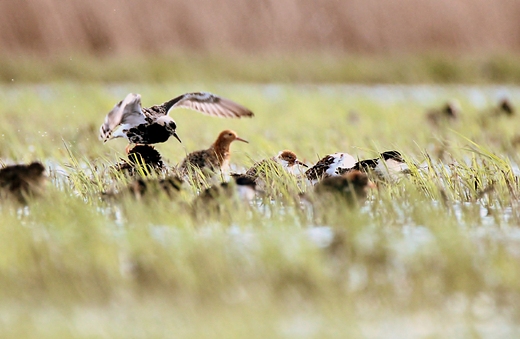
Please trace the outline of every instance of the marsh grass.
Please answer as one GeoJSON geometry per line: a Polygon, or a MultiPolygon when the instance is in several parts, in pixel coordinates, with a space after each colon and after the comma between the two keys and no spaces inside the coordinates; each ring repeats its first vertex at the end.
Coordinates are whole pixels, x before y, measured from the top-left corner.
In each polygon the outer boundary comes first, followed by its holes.
{"type": "Polygon", "coordinates": [[[133,54],[121,56],[97,56],[86,54],[59,54],[51,56],[33,55],[25,55],[14,57],[0,55],[0,83],[32,83],[74,81],[101,83],[146,82],[156,83],[187,82],[312,83],[355,83],[376,84],[387,83],[391,84],[400,83],[414,84],[418,83],[467,84],[507,83],[518,84],[520,80],[520,65],[516,53],[498,53],[453,55],[448,53],[431,53],[377,55],[327,52],[321,54],[317,52],[265,54],[190,53],[185,51],[176,54],[144,55],[133,54]]]}
{"type": "MultiPolygon", "coordinates": [[[[0,206],[0,331],[5,338],[106,337],[288,338],[292,337],[348,338],[397,336],[426,337],[513,337],[518,334],[520,279],[518,228],[520,224],[517,146],[507,141],[514,139],[519,116],[494,118],[482,129],[478,115],[496,102],[496,89],[430,88],[425,96],[424,89],[311,86],[179,85],[122,85],[105,87],[70,83],[44,86],[3,86],[0,95],[2,117],[0,157],[5,164],[42,160],[48,168],[49,180],[44,196],[23,206],[6,200],[0,206]],[[121,192],[133,179],[110,167],[124,156],[125,140],[115,140],[104,145],[97,140],[97,128],[107,111],[129,91],[140,91],[146,106],[165,101],[179,92],[202,87],[249,106],[256,114],[254,120],[217,120],[182,111],[175,112],[179,132],[186,144],[168,143],[156,146],[171,167],[182,160],[186,153],[210,144],[218,132],[231,127],[251,142],[232,149],[234,170],[240,172],[279,149],[291,149],[309,164],[327,154],[343,150],[361,158],[374,158],[380,152],[394,148],[404,154],[412,172],[394,184],[380,183],[363,205],[351,208],[333,203],[320,205],[319,216],[307,205],[295,202],[294,196],[311,188],[275,168],[266,168],[269,196],[251,204],[222,200],[220,212],[208,214],[202,207],[193,208],[198,189],[188,184],[174,200],[163,194],[139,200],[126,193],[115,199],[102,199],[102,192],[121,192]],[[452,97],[460,99],[464,110],[460,121],[450,126],[432,127],[426,123],[425,111],[452,97]],[[352,110],[359,116],[354,122],[350,117],[352,110]]],[[[168,175],[138,171],[137,177],[160,179],[168,175]]],[[[520,99],[516,89],[509,90],[513,102],[520,99]]]]}

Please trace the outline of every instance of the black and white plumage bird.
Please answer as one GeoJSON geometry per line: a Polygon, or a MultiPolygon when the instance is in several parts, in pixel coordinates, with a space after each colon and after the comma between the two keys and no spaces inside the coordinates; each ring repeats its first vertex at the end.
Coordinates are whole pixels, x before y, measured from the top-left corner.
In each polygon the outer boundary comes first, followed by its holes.
{"type": "Polygon", "coordinates": [[[309,180],[312,185],[316,184],[320,180],[327,177],[336,176],[342,175],[344,173],[355,166],[356,160],[353,156],[347,153],[335,153],[326,156],[318,161],[315,165],[307,170],[304,174],[307,180],[309,180]]]}
{"type": "Polygon", "coordinates": [[[228,99],[222,98],[210,93],[204,92],[185,93],[184,94],[162,104],[144,108],[141,105],[141,95],[132,93],[128,94],[125,99],[118,103],[107,115],[103,124],[100,128],[100,133],[99,138],[105,142],[111,139],[122,137],[128,139],[131,144],[152,144],[165,142],[173,135],[180,143],[181,141],[176,132],[177,126],[173,118],[168,115],[171,110],[177,108],[187,108],[208,115],[217,117],[230,118],[252,117],[253,113],[248,109],[228,99]]]}
{"type": "Polygon", "coordinates": [[[409,172],[409,166],[407,165],[400,152],[392,150],[393,151],[386,151],[381,153],[379,158],[370,159],[358,161],[352,169],[353,170],[358,170],[364,172],[368,172],[373,171],[379,179],[387,181],[397,181],[399,174],[404,174],[409,172]]]}

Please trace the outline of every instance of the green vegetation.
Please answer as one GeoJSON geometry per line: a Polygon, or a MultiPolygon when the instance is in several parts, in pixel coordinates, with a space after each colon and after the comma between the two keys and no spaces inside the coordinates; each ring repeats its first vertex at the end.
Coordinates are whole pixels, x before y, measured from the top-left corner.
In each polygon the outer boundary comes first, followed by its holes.
{"type": "Polygon", "coordinates": [[[478,84],[491,83],[520,83],[520,63],[517,55],[511,54],[480,56],[454,56],[444,53],[421,55],[393,55],[381,56],[333,54],[315,55],[291,54],[246,56],[225,53],[210,55],[189,54],[149,57],[130,56],[126,58],[116,57],[97,57],[85,55],[74,55],[58,57],[26,56],[14,57],[0,56],[0,82],[40,82],[61,81],[112,82],[221,82],[288,83],[292,82],[319,83],[456,83],[478,84]]]}
{"type": "MultiPolygon", "coordinates": [[[[494,116],[491,109],[501,95],[508,94],[514,103],[520,99],[515,89],[442,87],[274,86],[211,83],[95,85],[64,82],[48,85],[0,85],[0,158],[3,163],[42,161],[49,169],[49,182],[43,198],[31,200],[27,208],[5,201],[0,204],[0,330],[3,338],[329,338],[421,337],[509,338],[518,336],[520,293],[518,179],[513,170],[520,161],[518,128],[520,116],[494,116]],[[412,166],[412,175],[373,191],[364,206],[352,209],[332,204],[315,217],[308,206],[295,204],[286,199],[228,210],[218,218],[193,217],[189,205],[197,194],[190,186],[174,201],[163,195],[140,201],[128,196],[103,200],[100,192],[123,188],[129,181],[109,168],[124,157],[125,140],[115,140],[103,145],[96,137],[105,114],[129,92],[141,92],[144,105],[156,104],[190,90],[206,90],[226,96],[254,110],[254,119],[231,120],[215,119],[182,110],[174,112],[183,145],[174,140],[156,146],[170,165],[176,165],[187,152],[208,147],[222,129],[231,128],[251,143],[232,144],[233,163],[238,171],[283,149],[292,149],[301,160],[312,163],[330,152],[348,152],[360,158],[375,157],[379,151],[399,149],[412,166]],[[430,126],[425,119],[426,108],[438,107],[453,97],[463,106],[459,121],[430,126]]],[[[281,195],[289,190],[279,185],[281,195]]]]}

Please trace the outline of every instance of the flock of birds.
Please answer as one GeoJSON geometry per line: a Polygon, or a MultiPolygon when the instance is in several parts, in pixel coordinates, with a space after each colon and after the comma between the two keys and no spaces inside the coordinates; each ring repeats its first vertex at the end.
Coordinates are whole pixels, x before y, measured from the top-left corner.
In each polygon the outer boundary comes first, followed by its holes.
{"type": "MultiPolygon", "coordinates": [[[[405,172],[408,168],[400,153],[396,151],[382,152],[380,158],[358,161],[352,156],[346,153],[336,153],[325,156],[313,166],[303,171],[298,167],[309,167],[300,161],[294,152],[286,150],[271,158],[262,160],[256,163],[244,173],[230,173],[231,145],[234,141],[248,142],[231,130],[223,130],[209,148],[189,153],[174,170],[176,180],[163,179],[153,184],[166,190],[169,195],[172,186],[179,188],[179,182],[184,179],[195,181],[211,182],[211,177],[234,178],[233,183],[226,182],[218,184],[201,191],[199,199],[215,198],[223,192],[227,195],[237,193],[243,200],[252,200],[260,190],[258,186],[265,187],[269,176],[267,172],[278,173],[283,172],[305,180],[315,187],[315,194],[338,193],[350,203],[365,199],[369,188],[374,187],[367,174],[372,171],[384,179],[386,174],[405,172]]],[[[100,139],[104,141],[120,137],[126,138],[129,142],[127,149],[130,162],[124,161],[115,168],[134,170],[139,164],[160,170],[165,167],[160,155],[151,145],[168,140],[171,135],[181,142],[176,132],[176,122],[167,114],[176,107],[188,108],[212,116],[231,118],[254,117],[253,113],[248,109],[230,100],[208,93],[187,93],[165,103],[147,108],[142,108],[139,94],[130,94],[110,111],[100,129],[100,139]]],[[[139,196],[146,194],[147,182],[141,179],[130,186],[130,191],[139,196]]]]}
{"type": "MultiPolygon", "coordinates": [[[[177,124],[169,114],[174,108],[187,108],[213,117],[232,118],[254,117],[253,113],[245,107],[228,99],[204,92],[183,94],[162,104],[143,109],[140,95],[130,93],[109,112],[100,128],[99,137],[104,142],[116,138],[126,138],[129,142],[126,150],[129,160],[118,164],[114,168],[132,175],[136,174],[141,166],[157,171],[172,170],[174,174],[162,179],[137,178],[126,189],[138,198],[150,192],[152,187],[171,196],[180,190],[183,182],[188,181],[192,183],[211,183],[217,177],[222,181],[207,188],[202,185],[195,204],[218,200],[222,195],[228,196],[233,195],[248,201],[254,199],[263,188],[270,185],[266,181],[272,180],[272,173],[294,176],[295,180],[305,181],[312,189],[312,196],[334,195],[341,198],[350,205],[362,202],[367,198],[368,190],[375,187],[374,178],[383,181],[395,181],[403,174],[409,173],[409,168],[399,151],[383,151],[378,158],[358,161],[348,153],[335,153],[327,155],[310,167],[299,159],[293,151],[285,150],[270,158],[259,161],[243,173],[230,173],[231,145],[234,141],[248,142],[231,130],[223,130],[209,148],[189,153],[179,165],[173,168],[167,168],[153,144],[165,142],[171,137],[181,140],[177,133],[177,124]]],[[[42,189],[45,178],[45,168],[40,162],[30,164],[9,166],[0,170],[0,194],[4,197],[14,197],[17,201],[25,202],[27,197],[38,194],[42,189]]],[[[459,110],[457,103],[450,102],[440,110],[428,112],[427,117],[434,125],[446,120],[457,119],[459,110]]],[[[505,99],[499,103],[499,109],[509,115],[514,114],[514,109],[509,100],[505,99]]]]}

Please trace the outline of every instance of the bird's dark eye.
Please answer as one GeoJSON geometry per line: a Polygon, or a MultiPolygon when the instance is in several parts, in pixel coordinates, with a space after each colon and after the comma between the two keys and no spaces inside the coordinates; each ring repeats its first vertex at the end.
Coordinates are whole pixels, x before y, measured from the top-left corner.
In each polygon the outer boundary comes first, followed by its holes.
{"type": "Polygon", "coordinates": [[[176,125],[175,122],[171,122],[170,125],[170,126],[172,129],[176,129],[176,125]]]}

